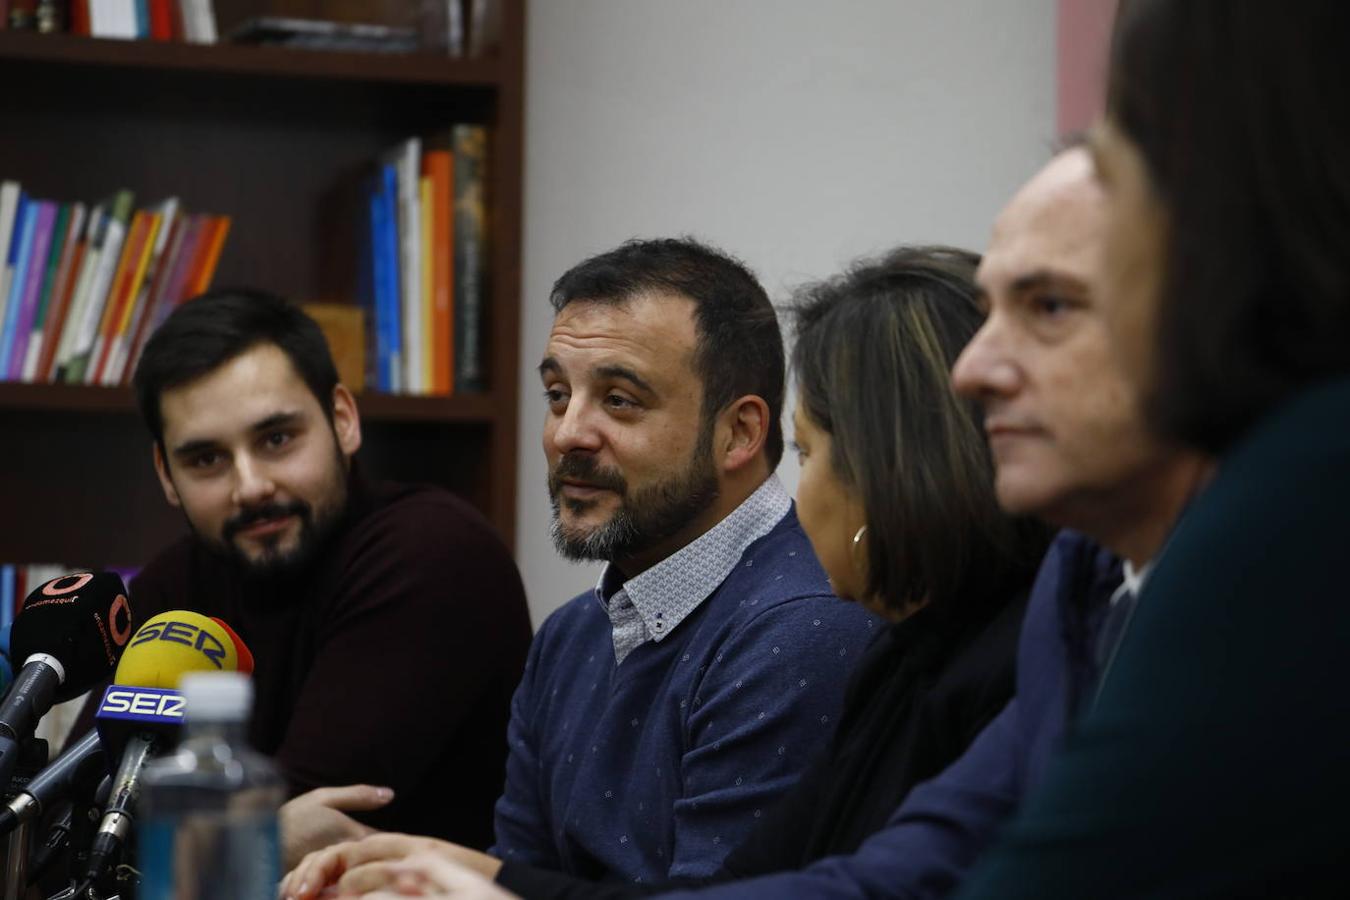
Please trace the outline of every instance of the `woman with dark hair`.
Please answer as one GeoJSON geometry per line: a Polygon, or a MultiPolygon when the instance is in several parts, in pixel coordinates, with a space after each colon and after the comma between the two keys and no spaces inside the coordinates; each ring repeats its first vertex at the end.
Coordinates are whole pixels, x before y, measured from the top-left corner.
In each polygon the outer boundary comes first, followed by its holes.
{"type": "MultiPolygon", "coordinates": [[[[853,674],[842,719],[825,753],[778,806],[767,809],[751,837],[725,859],[718,882],[796,868],[828,856],[851,853],[884,824],[913,786],[945,769],[1004,706],[1012,694],[1015,651],[1028,589],[1049,537],[1043,526],[1001,513],[994,492],[992,464],[975,406],[951,392],[949,371],[983,320],[973,280],[977,256],[941,246],[898,250],[801,292],[795,306],[797,333],[791,363],[799,395],[793,429],[801,466],[797,514],[838,596],[864,605],[893,622],[873,643],[853,674]]],[[[429,840],[385,835],[328,850],[291,875],[287,884],[307,882],[315,889],[351,867],[340,887],[357,892],[392,883],[423,892],[445,882],[432,863],[401,860],[406,854],[438,848],[429,840]]],[[[526,897],[627,897],[653,893],[656,886],[603,885],[507,862],[496,876],[498,884],[526,897]]]]}
{"type": "Polygon", "coordinates": [[[1260,0],[1125,0],[1114,37],[1107,118],[1091,142],[1109,208],[1104,297],[1115,347],[1142,393],[1157,431],[1220,456],[1217,473],[1173,534],[1142,592],[1099,696],[1044,784],[969,884],[964,896],[1345,896],[1346,809],[1350,807],[1350,698],[1343,661],[1350,646],[1350,614],[1343,561],[1350,532],[1350,3],[1260,0]]]}

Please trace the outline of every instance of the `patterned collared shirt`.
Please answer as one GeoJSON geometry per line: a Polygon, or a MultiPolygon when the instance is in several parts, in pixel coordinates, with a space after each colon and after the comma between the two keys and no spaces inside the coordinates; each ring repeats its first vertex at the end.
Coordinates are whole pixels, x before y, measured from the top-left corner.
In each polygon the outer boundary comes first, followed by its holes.
{"type": "Polygon", "coordinates": [[[771,531],[791,508],[791,499],[776,475],[771,475],[757,490],[723,520],[685,547],[619,586],[620,571],[611,563],[605,567],[594,593],[611,621],[616,666],[634,649],[648,641],[661,642],[725,580],[751,544],[771,531]]]}

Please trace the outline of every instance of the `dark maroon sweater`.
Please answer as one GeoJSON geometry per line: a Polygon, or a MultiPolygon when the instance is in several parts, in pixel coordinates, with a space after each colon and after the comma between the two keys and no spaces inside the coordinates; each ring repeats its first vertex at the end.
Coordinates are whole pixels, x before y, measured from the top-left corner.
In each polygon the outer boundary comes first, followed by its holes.
{"type": "MultiPolygon", "coordinates": [[[[257,749],[275,758],[296,794],[319,786],[362,782],[393,787],[396,799],[385,809],[357,817],[376,828],[439,836],[482,849],[492,842],[492,806],[503,788],[509,702],[522,673],[531,633],[522,584],[511,555],[480,514],[449,492],[432,487],[366,483],[354,470],[347,518],[301,581],[260,589],[243,583],[234,569],[188,536],[162,552],[130,583],[135,622],[179,607],[222,618],[236,630],[255,655],[255,701],[248,737],[257,749]]],[[[90,700],[72,734],[78,736],[91,724],[94,701],[90,700]]]]}

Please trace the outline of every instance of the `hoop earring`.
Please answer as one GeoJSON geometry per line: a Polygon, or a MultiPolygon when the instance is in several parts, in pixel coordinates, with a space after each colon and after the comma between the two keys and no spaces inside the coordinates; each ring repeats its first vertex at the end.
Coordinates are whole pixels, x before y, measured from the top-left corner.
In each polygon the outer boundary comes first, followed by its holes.
{"type": "Polygon", "coordinates": [[[866,556],[863,551],[863,539],[868,527],[864,524],[857,531],[852,540],[850,551],[850,559],[856,573],[865,580],[868,567],[866,556]]]}
{"type": "Polygon", "coordinates": [[[865,524],[858,529],[852,540],[853,547],[856,549],[859,545],[867,529],[867,525],[865,524]]]}

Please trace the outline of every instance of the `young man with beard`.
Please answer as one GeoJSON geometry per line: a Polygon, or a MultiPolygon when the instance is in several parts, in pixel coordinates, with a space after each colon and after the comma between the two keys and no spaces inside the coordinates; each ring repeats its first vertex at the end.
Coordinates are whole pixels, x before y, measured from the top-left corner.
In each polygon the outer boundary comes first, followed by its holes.
{"type": "Polygon", "coordinates": [[[366,810],[369,826],[426,831],[479,847],[490,843],[492,806],[503,778],[509,699],[520,677],[531,633],[522,584],[509,552],[477,511],[442,489],[368,482],[353,457],[361,444],[360,420],[353,394],[340,384],[323,335],[312,320],[280,298],[254,291],[221,291],[199,297],[177,309],[148,342],[134,378],[139,406],[151,433],[154,465],[168,502],[182,511],[191,533],[156,556],[130,584],[140,622],[167,609],[188,609],[221,618],[235,628],[255,655],[255,704],[247,736],[256,749],[275,757],[294,792],[356,782],[387,786],[316,795],[286,834],[288,854],[367,831],[335,810],[366,810]]]}

